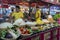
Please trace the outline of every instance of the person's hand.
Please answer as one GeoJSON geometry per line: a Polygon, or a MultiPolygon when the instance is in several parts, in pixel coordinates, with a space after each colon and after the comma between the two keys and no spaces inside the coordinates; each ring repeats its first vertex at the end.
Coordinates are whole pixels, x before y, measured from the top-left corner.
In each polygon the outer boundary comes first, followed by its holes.
{"type": "Polygon", "coordinates": [[[29,19],[31,19],[30,15],[28,18],[29,19]]]}

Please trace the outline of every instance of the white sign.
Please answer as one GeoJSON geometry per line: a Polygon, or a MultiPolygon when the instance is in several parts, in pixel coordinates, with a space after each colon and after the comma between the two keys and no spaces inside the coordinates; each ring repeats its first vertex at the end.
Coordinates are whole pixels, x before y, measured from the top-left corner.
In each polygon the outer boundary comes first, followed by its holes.
{"type": "Polygon", "coordinates": [[[54,2],[54,0],[50,0],[50,2],[54,2]]]}
{"type": "Polygon", "coordinates": [[[60,10],[55,10],[53,11],[60,12],[60,10]]]}

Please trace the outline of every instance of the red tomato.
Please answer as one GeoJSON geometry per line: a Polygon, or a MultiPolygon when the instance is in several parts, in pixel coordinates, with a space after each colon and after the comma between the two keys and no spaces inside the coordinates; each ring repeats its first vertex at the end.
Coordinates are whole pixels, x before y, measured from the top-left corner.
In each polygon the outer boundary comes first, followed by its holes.
{"type": "Polygon", "coordinates": [[[20,31],[24,31],[24,30],[23,26],[21,29],[20,27],[20,31]]]}

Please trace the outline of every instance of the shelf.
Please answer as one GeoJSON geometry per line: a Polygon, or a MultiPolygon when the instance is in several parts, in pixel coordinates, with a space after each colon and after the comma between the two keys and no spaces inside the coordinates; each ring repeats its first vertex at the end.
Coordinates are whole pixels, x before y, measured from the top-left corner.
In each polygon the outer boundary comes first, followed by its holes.
{"type": "Polygon", "coordinates": [[[47,33],[45,33],[44,36],[44,40],[49,39],[50,39],[51,36],[49,35],[52,33],[49,32],[47,33]]]}
{"type": "Polygon", "coordinates": [[[18,38],[19,40],[31,39],[31,40],[40,40],[41,39],[41,40],[50,40],[51,37],[52,36],[52,39],[55,40],[57,39],[57,35],[59,35],[57,34],[59,32],[57,30],[58,27],[53,27],[54,28],[47,29],[42,31],[38,32],[26,37],[23,37],[20,39],[20,38],[18,38]],[[51,35],[51,31],[54,31],[52,32],[53,34],[51,35]],[[54,33],[53,32],[54,32],[54,33]],[[55,38],[56,38],[56,39],[55,38]]]}
{"type": "Polygon", "coordinates": [[[56,36],[52,38],[54,39],[52,40],[57,40],[57,36],[56,36]]]}
{"type": "Polygon", "coordinates": [[[58,34],[58,30],[53,30],[53,36],[56,36],[58,34]]]}

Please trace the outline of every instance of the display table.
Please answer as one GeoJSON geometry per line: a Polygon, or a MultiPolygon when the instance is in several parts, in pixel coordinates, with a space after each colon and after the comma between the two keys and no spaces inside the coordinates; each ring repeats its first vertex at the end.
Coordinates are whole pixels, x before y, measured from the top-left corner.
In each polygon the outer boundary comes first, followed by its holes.
{"type": "Polygon", "coordinates": [[[48,29],[38,32],[26,37],[21,37],[23,38],[20,37],[16,40],[59,40],[60,34],[60,27],[54,27],[49,29],[48,29]]]}

